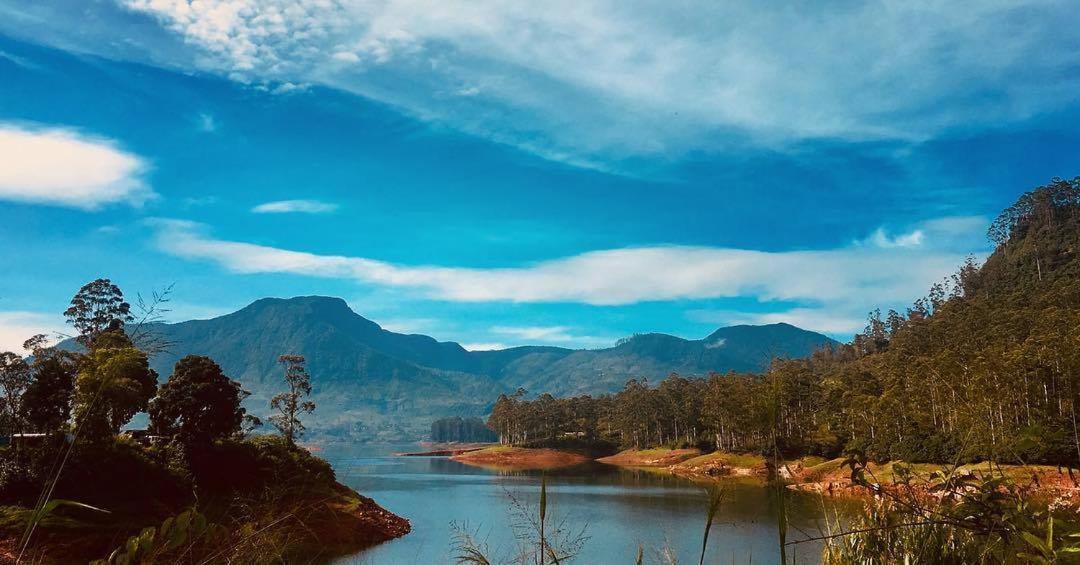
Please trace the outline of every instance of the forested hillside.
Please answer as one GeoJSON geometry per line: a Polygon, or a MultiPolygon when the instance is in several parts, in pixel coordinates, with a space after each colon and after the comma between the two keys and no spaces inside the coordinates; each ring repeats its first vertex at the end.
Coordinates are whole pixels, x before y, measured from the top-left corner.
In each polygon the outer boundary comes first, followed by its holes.
{"type": "Polygon", "coordinates": [[[805,356],[832,339],[785,324],[727,327],[699,341],[661,334],[639,334],[606,349],[582,350],[543,346],[526,346],[497,351],[468,351],[455,342],[440,342],[428,336],[393,333],[352,311],[340,298],[313,296],[287,299],[263,298],[236,312],[213,319],[149,325],[147,331],[169,346],[152,357],[151,366],[161,375],[167,375],[178,359],[190,354],[211,356],[251,394],[244,404],[261,417],[282,376],[276,360],[281,351],[303,355],[309,364],[315,401],[321,407],[309,423],[314,436],[394,439],[426,437],[432,420],[442,417],[485,417],[496,394],[521,389],[559,394],[595,394],[615,392],[632,376],[658,381],[673,371],[704,376],[711,371],[764,369],[773,355],[805,356]]]}
{"type": "Polygon", "coordinates": [[[807,359],[776,360],[765,374],[715,374],[706,379],[668,378],[657,387],[632,379],[618,394],[560,399],[545,395],[532,402],[518,396],[500,396],[488,424],[507,441],[519,442],[571,434],[610,439],[626,446],[705,442],[715,448],[736,451],[766,449],[774,440],[786,452],[834,456],[847,449],[860,450],[877,460],[949,461],[955,458],[1077,464],[1080,459],[1080,438],[1076,410],[1080,387],[1080,179],[1058,180],[1023,195],[993,222],[988,235],[997,247],[982,266],[969,259],[950,280],[932,286],[927,294],[903,312],[872,313],[865,330],[848,344],[822,348],[807,359]]]}

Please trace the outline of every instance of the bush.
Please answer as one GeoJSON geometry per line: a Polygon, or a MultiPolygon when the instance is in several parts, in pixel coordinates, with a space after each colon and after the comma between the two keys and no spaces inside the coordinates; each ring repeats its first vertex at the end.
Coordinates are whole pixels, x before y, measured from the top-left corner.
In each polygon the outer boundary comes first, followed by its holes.
{"type": "Polygon", "coordinates": [[[194,447],[188,451],[188,463],[194,481],[201,492],[211,496],[225,494],[236,496],[260,497],[270,491],[288,496],[305,496],[321,490],[331,492],[335,484],[335,475],[329,463],[312,455],[304,449],[290,447],[281,436],[258,436],[242,441],[232,440],[222,440],[208,446],[194,447]]]}

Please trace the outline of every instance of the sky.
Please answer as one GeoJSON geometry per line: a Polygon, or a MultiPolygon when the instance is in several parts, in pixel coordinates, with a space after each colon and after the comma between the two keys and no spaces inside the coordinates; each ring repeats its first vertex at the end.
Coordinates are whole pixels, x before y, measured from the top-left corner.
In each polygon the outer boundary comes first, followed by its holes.
{"type": "Polygon", "coordinates": [[[168,320],[217,317],[265,296],[341,296],[357,312],[393,331],[421,333],[481,350],[531,343],[596,349],[633,333],[662,332],[698,340],[722,325],[786,322],[845,340],[863,327],[870,309],[905,308],[971,256],[981,260],[990,250],[985,227],[1020,194],[1052,179],[1080,175],[1080,13],[1068,2],[1024,0],[963,3],[924,1],[723,2],[436,2],[356,0],[42,0],[34,3],[0,0],[0,240],[6,264],[0,271],[0,349],[15,349],[33,333],[65,331],[62,311],[83,282],[109,277],[132,298],[171,287],[168,320]]]}

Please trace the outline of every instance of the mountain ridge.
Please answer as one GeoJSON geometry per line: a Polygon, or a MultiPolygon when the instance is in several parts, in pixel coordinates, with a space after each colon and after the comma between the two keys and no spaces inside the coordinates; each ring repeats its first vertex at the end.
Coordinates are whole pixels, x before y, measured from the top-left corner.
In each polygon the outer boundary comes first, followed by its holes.
{"type": "Polygon", "coordinates": [[[746,325],[721,328],[702,339],[693,340],[660,333],[636,334],[604,349],[574,349],[545,345],[526,345],[491,351],[470,351],[453,341],[440,341],[425,335],[392,332],[352,310],[345,301],[337,297],[301,296],[290,298],[262,298],[232,313],[205,320],[153,324],[150,329],[173,346],[166,352],[153,357],[152,365],[165,380],[177,360],[187,354],[206,355],[215,359],[225,371],[252,393],[245,403],[254,414],[266,415],[269,398],[281,388],[277,356],[288,352],[306,356],[318,407],[310,428],[319,435],[391,439],[418,439],[433,419],[445,416],[484,416],[499,393],[525,388],[531,393],[574,394],[602,394],[619,390],[629,378],[643,378],[655,383],[673,372],[688,375],[733,371],[743,372],[763,370],[774,356],[803,357],[820,347],[837,343],[828,337],[786,324],[746,325]]]}

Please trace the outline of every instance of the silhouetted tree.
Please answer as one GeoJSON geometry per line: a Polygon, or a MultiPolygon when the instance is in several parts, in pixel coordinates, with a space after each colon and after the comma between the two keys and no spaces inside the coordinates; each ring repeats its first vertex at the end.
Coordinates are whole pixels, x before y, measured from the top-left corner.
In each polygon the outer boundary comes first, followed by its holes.
{"type": "Polygon", "coordinates": [[[275,395],[271,401],[271,407],[279,412],[268,419],[283,435],[290,446],[295,445],[295,439],[301,437],[306,429],[299,418],[301,414],[314,412],[315,406],[314,402],[301,400],[311,393],[310,377],[305,368],[305,358],[300,355],[281,355],[278,360],[285,368],[284,379],[290,390],[275,395]]]}
{"type": "Polygon", "coordinates": [[[24,342],[24,348],[32,354],[33,360],[30,367],[33,379],[23,396],[23,409],[26,421],[32,430],[44,433],[56,433],[61,431],[70,419],[77,369],[77,355],[70,352],[47,346],[47,339],[45,335],[39,334],[24,342]]]}
{"type": "Polygon", "coordinates": [[[226,376],[219,365],[208,357],[189,355],[178,361],[173,372],[150,404],[150,430],[151,434],[174,436],[186,445],[208,443],[240,433],[246,411],[241,406],[241,401],[249,394],[242,390],[240,384],[226,376]]]}
{"type": "Polygon", "coordinates": [[[13,436],[20,431],[22,418],[22,406],[23,396],[32,379],[29,366],[22,357],[12,352],[2,352],[0,356],[0,390],[4,394],[2,398],[8,436],[13,436]]]}
{"type": "Polygon", "coordinates": [[[63,314],[79,333],[75,339],[85,347],[90,348],[92,341],[103,332],[121,330],[126,323],[132,320],[130,304],[126,302],[120,288],[108,279],[97,279],[83,286],[72,299],[69,307],[63,314]]]}

